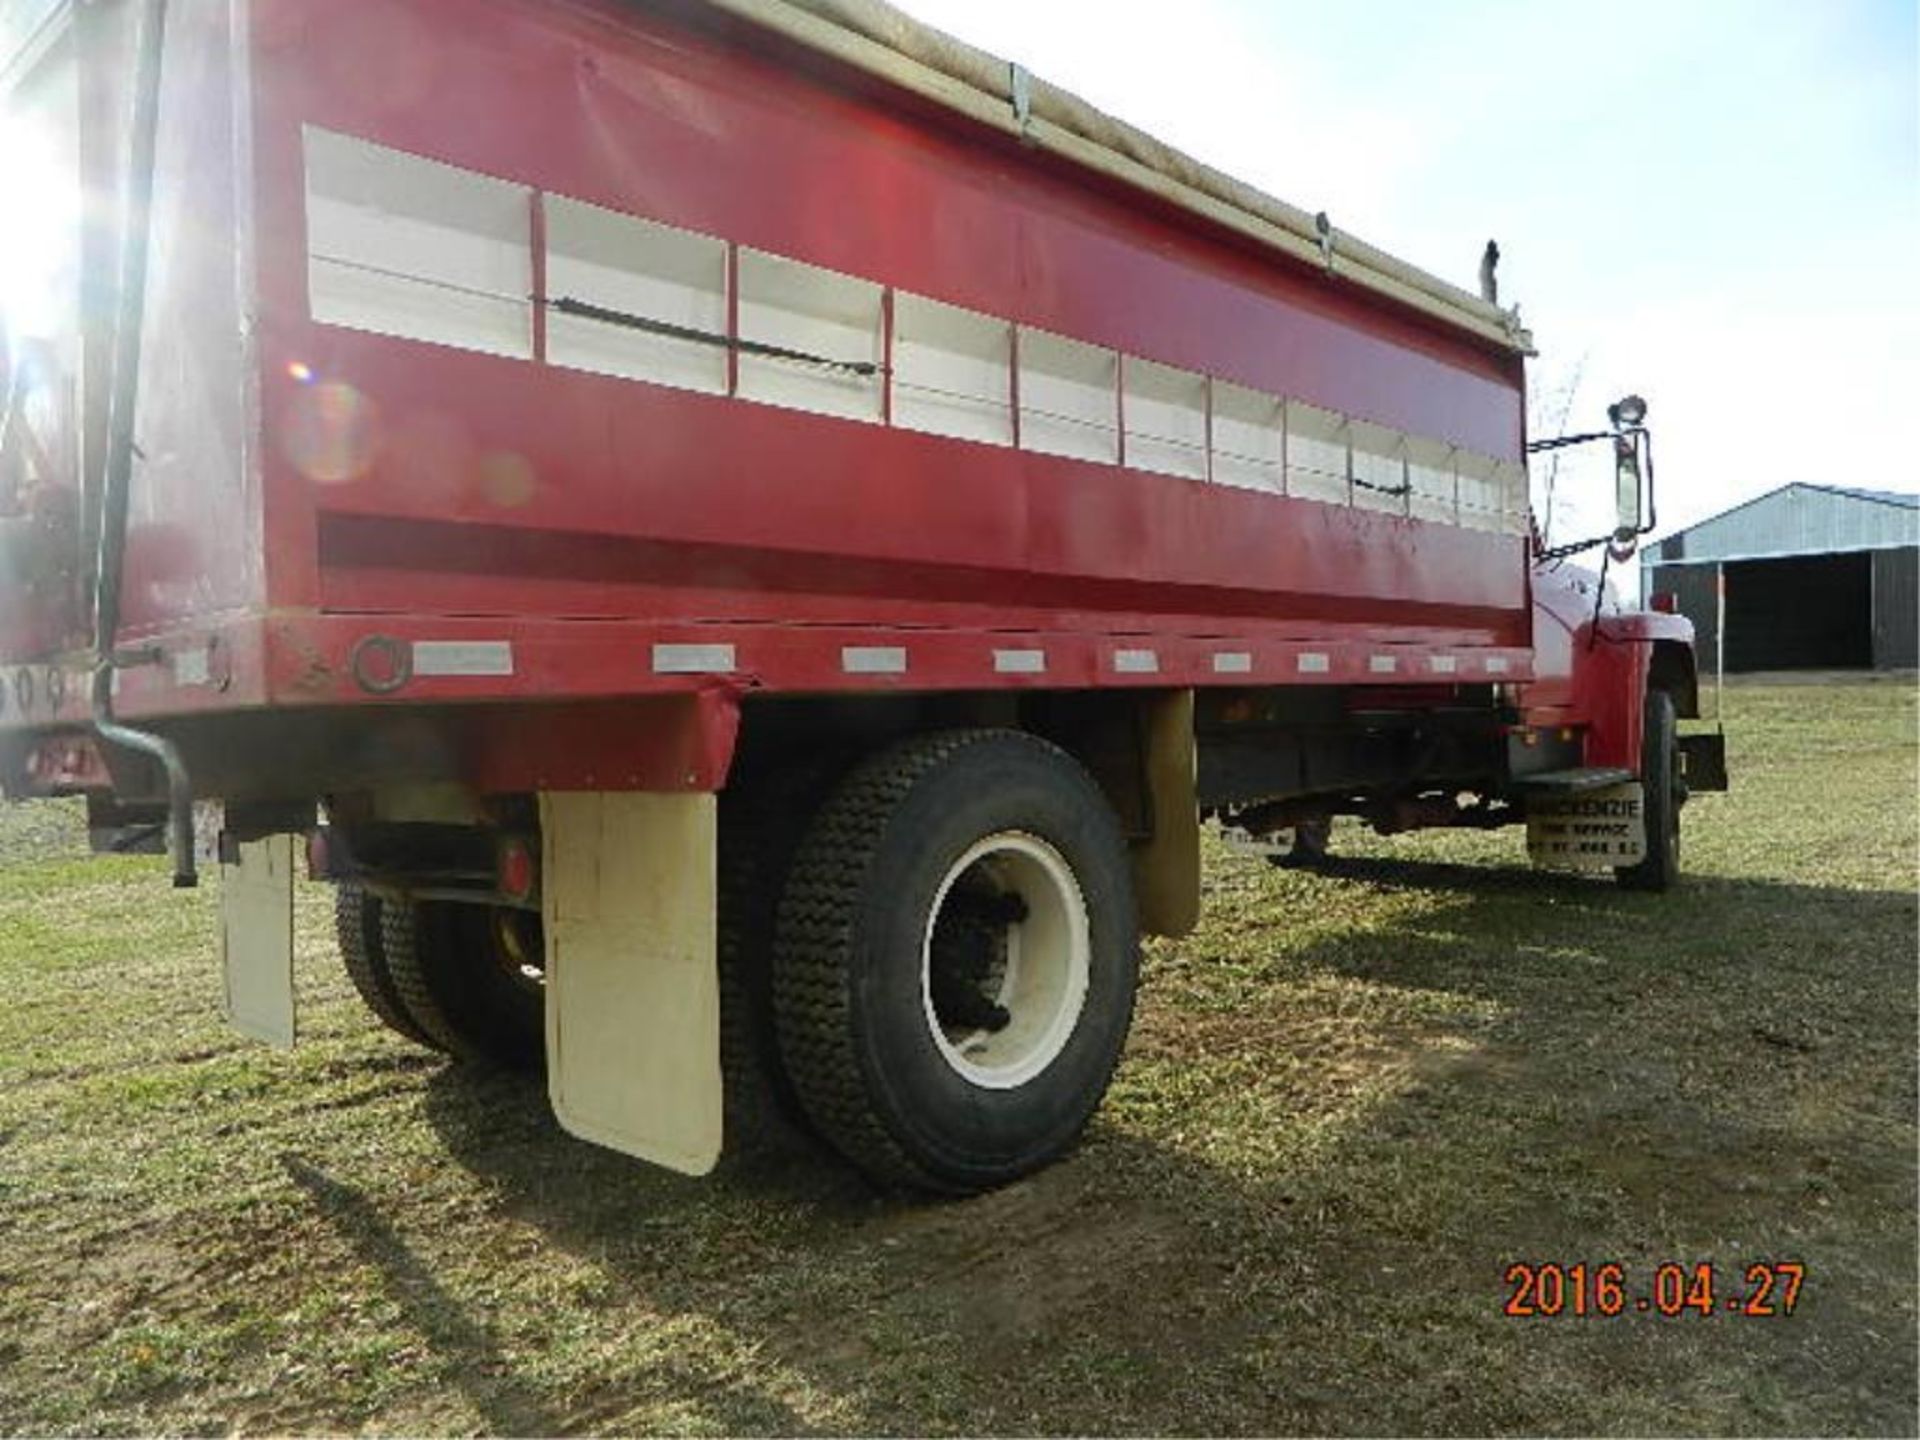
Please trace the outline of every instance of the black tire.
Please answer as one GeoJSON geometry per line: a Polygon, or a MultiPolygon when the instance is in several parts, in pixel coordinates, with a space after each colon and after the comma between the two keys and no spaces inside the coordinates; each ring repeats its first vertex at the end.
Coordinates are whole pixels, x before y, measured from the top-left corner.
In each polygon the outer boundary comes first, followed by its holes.
{"type": "Polygon", "coordinates": [[[1680,813],[1686,798],[1679,753],[1677,714],[1671,695],[1663,689],[1650,688],[1645,699],[1641,774],[1647,847],[1644,859],[1636,865],[1616,868],[1615,875],[1622,888],[1657,893],[1671,889],[1680,881],[1680,813]]]}
{"type": "Polygon", "coordinates": [[[789,761],[738,774],[719,799],[717,944],[721,1011],[721,1044],[728,1142],[779,1145],[812,1130],[780,1055],[773,1013],[772,959],[781,893],[809,820],[845,768],[830,758],[789,761]]]}
{"type": "MultiPolygon", "coordinates": [[[[983,730],[920,736],[875,757],[847,776],[813,821],[797,855],[780,908],[773,978],[774,1015],[782,1059],[809,1117],[833,1145],[876,1180],[951,1193],[975,1192],[1012,1181],[1054,1160],[1075,1142],[1106,1091],[1130,1026],[1138,971],[1137,921],[1127,851],[1110,806],[1085,770],[1064,751],[1022,732],[983,730]],[[1050,1000],[1049,1044],[1032,1052],[1039,1069],[1017,1083],[985,1084],[970,1078],[937,1007],[930,955],[972,940],[977,926],[998,927],[999,1000],[1012,1002],[1008,939],[1018,931],[1037,957],[1067,952],[1024,930],[1030,912],[1006,913],[1007,896],[973,891],[973,870],[955,880],[955,868],[976,846],[1031,844],[1039,873],[1070,875],[1073,902],[1041,900],[1055,916],[1076,913],[1084,923],[1083,944],[1071,948],[1084,965],[1084,997],[1077,1005],[1050,1000]]],[[[965,1044],[997,1044],[996,1030],[975,1028],[965,1044]]],[[[1026,1022],[998,1018],[1011,1046],[1026,1022]]],[[[1052,962],[1042,959],[1030,971],[1040,977],[1052,962]]],[[[958,1028],[995,1025],[969,1017],[958,1028]]]]}
{"type": "Polygon", "coordinates": [[[401,1008],[434,1046],[462,1062],[509,1070],[536,1071],[544,1062],[544,996],[542,982],[522,972],[519,963],[541,958],[538,920],[519,912],[482,905],[437,901],[381,904],[381,950],[401,1008]]]}
{"type": "Polygon", "coordinates": [[[435,1050],[441,1048],[406,1012],[386,963],[382,938],[382,901],[356,884],[344,881],[335,888],[335,925],[338,947],[346,972],[363,1001],[384,1026],[408,1040],[435,1050]]]}

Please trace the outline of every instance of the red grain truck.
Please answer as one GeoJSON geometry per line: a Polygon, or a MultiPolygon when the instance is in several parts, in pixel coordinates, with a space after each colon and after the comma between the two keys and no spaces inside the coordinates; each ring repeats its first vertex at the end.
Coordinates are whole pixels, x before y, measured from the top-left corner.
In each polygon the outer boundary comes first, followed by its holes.
{"type": "MultiPolygon", "coordinates": [[[[180,883],[194,880],[194,802],[218,802],[225,1001],[244,1031],[290,1044],[295,845],[338,888],[339,945],[355,985],[387,1026],[462,1061],[543,1067],[560,1122],[585,1138],[697,1174],[757,1106],[790,1108],[874,1177],[952,1192],[1000,1184],[1062,1153],[1098,1105],[1129,1029],[1141,933],[1180,935],[1197,917],[1203,818],[1265,837],[1358,815],[1383,830],[1528,823],[1536,859],[1608,869],[1644,890],[1674,883],[1686,791],[1725,783],[1716,738],[1677,735],[1698,704],[1690,626],[1626,608],[1529,520],[1523,365],[1531,344],[1511,310],[1434,279],[874,0],[9,0],[0,6],[0,295],[6,322],[0,474],[0,772],[12,796],[84,794],[101,830],[164,824],[180,883]]],[[[1626,551],[1653,523],[1645,405],[1626,400],[1596,437],[1618,458],[1619,523],[1591,544],[1626,551]]]]}

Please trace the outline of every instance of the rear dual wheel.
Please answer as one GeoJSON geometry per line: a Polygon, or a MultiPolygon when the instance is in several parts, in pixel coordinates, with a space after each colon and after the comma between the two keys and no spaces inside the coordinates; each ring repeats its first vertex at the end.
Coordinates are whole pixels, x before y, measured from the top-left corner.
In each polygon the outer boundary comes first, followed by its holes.
{"type": "Polygon", "coordinates": [[[405,1038],[468,1063],[515,1070],[537,1070],[544,1058],[543,952],[538,917],[511,908],[440,901],[403,902],[381,898],[352,883],[342,883],[336,894],[336,931],[345,968],[362,999],[381,1022],[405,1038]]]}
{"type": "Polygon", "coordinates": [[[787,876],[811,816],[832,791],[845,766],[832,752],[744,767],[720,798],[718,848],[717,955],[721,1016],[721,1057],[725,1090],[725,1128],[730,1146],[779,1148],[807,1129],[807,1120],[779,1054],[773,1013],[771,967],[779,904],[787,876]]]}
{"type": "Polygon", "coordinates": [[[1113,813],[1095,783],[1072,757],[1033,736],[1011,731],[966,731],[911,739],[854,770],[815,816],[795,858],[780,906],[772,963],[772,1006],[781,1062],[805,1112],[825,1138],[876,1179],[958,1194],[1006,1183],[1053,1160],[1074,1143],[1106,1091],[1130,1024],[1137,976],[1138,941],[1128,856],[1113,813]]]}
{"type": "MultiPolygon", "coordinates": [[[[835,783],[825,768],[742,790],[723,813],[720,924],[722,1003],[730,1096],[773,1110],[789,1106],[874,1179],[955,1194],[1009,1182],[1055,1159],[1074,1143],[1106,1091],[1130,1026],[1138,966],[1138,938],[1128,852],[1109,804],[1082,767],[1057,747],[1016,731],[961,731],[915,738],[871,759],[835,783]]],[[[395,1032],[462,1059],[526,1069],[542,1061],[538,921],[487,907],[393,902],[342,885],[337,913],[343,958],[368,1007],[395,1032]]]]}

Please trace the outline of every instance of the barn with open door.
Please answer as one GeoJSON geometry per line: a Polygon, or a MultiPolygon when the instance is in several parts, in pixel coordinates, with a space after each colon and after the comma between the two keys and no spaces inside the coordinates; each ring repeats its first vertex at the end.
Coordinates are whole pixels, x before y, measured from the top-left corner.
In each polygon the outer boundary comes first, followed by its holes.
{"type": "Polygon", "coordinates": [[[1724,656],[1728,672],[1804,669],[1905,669],[1920,666],[1920,495],[1794,483],[1668,536],[1645,551],[1642,593],[1691,617],[1703,658],[1717,651],[1719,616],[1725,615],[1724,656]],[[1717,596],[1724,585],[1724,610],[1717,596]]]}

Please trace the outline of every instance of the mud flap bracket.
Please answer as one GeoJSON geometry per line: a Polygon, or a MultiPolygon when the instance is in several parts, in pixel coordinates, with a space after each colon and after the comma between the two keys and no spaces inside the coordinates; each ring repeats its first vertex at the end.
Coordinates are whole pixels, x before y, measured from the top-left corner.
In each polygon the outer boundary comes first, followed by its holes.
{"type": "Polygon", "coordinates": [[[546,940],[546,1034],[550,1099],[557,1118],[570,1134],[683,1173],[705,1175],[717,1163],[723,1142],[716,923],[717,798],[710,793],[565,793],[542,793],[543,915],[546,940]]]}

